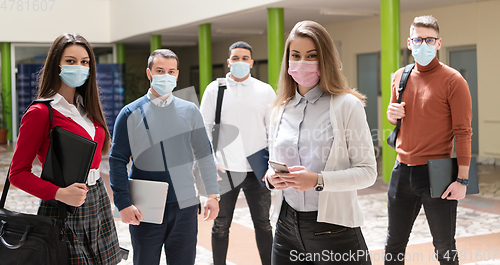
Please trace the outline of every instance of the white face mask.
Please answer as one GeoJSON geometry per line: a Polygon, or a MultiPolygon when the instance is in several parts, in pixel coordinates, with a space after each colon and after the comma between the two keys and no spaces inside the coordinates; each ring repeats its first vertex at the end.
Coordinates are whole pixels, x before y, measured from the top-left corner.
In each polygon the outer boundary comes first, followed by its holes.
{"type": "Polygon", "coordinates": [[[61,79],[62,82],[68,86],[74,88],[82,86],[85,83],[89,76],[89,67],[87,67],[79,65],[61,65],[61,71],[59,75],[61,79]]]}
{"type": "Polygon", "coordinates": [[[231,69],[230,69],[233,76],[240,79],[245,77],[249,74],[250,70],[250,64],[245,62],[233,62],[235,63],[231,63],[231,69]]]}
{"type": "Polygon", "coordinates": [[[415,60],[419,65],[426,66],[433,60],[436,55],[436,46],[434,45],[428,45],[428,44],[424,42],[420,45],[416,45],[412,43],[412,56],[413,56],[415,60]]]}
{"type": "Polygon", "coordinates": [[[152,80],[151,85],[154,90],[159,94],[162,96],[166,95],[172,92],[175,87],[176,87],[177,83],[177,77],[172,75],[166,74],[162,75],[152,75],[152,80]]]}

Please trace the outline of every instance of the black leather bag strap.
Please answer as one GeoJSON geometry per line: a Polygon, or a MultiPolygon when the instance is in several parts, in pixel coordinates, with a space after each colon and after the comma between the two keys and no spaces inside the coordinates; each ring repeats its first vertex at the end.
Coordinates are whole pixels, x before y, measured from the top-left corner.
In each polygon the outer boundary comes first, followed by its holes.
{"type": "Polygon", "coordinates": [[[10,165],[8,170],[7,175],[4,186],[2,194],[0,201],[0,209],[4,209],[5,204],[7,196],[8,190],[9,192],[10,184],[9,177],[10,169],[10,165]]]}
{"type": "MultiPolygon", "coordinates": [[[[398,91],[398,103],[401,104],[402,100],[402,96],[404,91],[406,87],[407,82],[411,72],[415,65],[416,64],[410,64],[406,65],[403,71],[401,79],[399,84],[398,91]]],[[[401,119],[399,119],[398,118],[397,123],[396,127],[398,131],[401,126],[401,119]]]]}
{"type": "Polygon", "coordinates": [[[50,122],[49,132],[49,136],[51,136],[51,134],[53,127],[53,115],[52,108],[50,104],[53,100],[54,99],[36,99],[31,103],[25,111],[26,112],[29,108],[30,107],[34,104],[39,103],[45,104],[47,107],[49,112],[50,122]]]}

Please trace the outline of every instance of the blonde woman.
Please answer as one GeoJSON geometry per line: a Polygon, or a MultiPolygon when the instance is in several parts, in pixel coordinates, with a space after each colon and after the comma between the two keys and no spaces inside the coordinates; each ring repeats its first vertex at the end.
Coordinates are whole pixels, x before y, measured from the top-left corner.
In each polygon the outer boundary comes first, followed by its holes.
{"type": "Polygon", "coordinates": [[[348,87],[346,79],[341,70],[341,63],[333,41],[324,27],[314,21],[303,21],[296,24],[286,41],[276,100],[269,131],[270,143],[270,160],[286,164],[291,173],[279,173],[269,169],[265,178],[269,188],[279,190],[273,218],[278,221],[273,245],[272,264],[333,264],[371,264],[366,244],[360,228],[363,223],[362,213],[357,198],[357,190],[372,186],[376,179],[376,164],[372,140],[363,106],[365,97],[355,90],[348,87]]]}

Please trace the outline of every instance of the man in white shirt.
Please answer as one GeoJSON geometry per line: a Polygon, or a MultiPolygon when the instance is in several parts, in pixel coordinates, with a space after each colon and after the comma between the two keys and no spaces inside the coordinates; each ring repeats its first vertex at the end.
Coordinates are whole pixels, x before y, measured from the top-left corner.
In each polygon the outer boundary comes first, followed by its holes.
{"type": "MultiPolygon", "coordinates": [[[[251,77],[250,70],[253,66],[252,53],[252,47],[245,42],[239,41],[229,46],[229,57],[226,62],[231,71],[227,74],[225,79],[226,89],[224,89],[220,118],[220,130],[216,151],[217,168],[220,176],[228,176],[219,179],[221,195],[219,216],[214,220],[212,232],[212,244],[214,265],[226,264],[229,230],[239,192],[243,189],[251,214],[255,229],[256,240],[262,264],[266,265],[271,264],[272,230],[269,219],[269,213],[271,201],[270,191],[263,185],[260,179],[264,176],[256,176],[247,158],[267,147],[267,130],[270,120],[271,105],[277,96],[270,85],[251,77]]],[[[219,82],[215,81],[207,86],[201,102],[201,111],[209,137],[212,136],[212,129],[216,120],[216,109],[219,90],[219,82]]]]}

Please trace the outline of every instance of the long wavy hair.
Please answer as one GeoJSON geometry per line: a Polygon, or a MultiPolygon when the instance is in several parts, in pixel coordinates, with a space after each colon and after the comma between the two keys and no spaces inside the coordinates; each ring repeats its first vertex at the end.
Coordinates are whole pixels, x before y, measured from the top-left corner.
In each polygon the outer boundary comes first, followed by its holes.
{"type": "Polygon", "coordinates": [[[295,96],[295,91],[297,87],[297,83],[288,73],[290,50],[290,43],[297,38],[308,38],[312,39],[316,47],[320,74],[320,79],[319,83],[320,87],[323,91],[332,95],[337,95],[345,93],[350,93],[357,97],[364,105],[366,97],[355,89],[349,87],[347,80],[342,71],[342,65],[337,50],[331,37],[325,28],[317,22],[305,20],[297,23],[291,31],[285,43],[285,49],[283,58],[281,68],[277,92],[277,97],[274,106],[279,106],[284,104],[295,96]]]}
{"type": "Polygon", "coordinates": [[[81,86],[76,88],[76,91],[82,96],[85,109],[89,119],[92,121],[96,121],[105,129],[105,141],[103,145],[102,154],[106,154],[110,148],[111,138],[102,109],[101,102],[99,96],[96,78],[96,65],[94,53],[88,41],[80,34],[64,34],[55,39],[50,49],[43,67],[39,74],[39,88],[37,98],[46,98],[54,96],[59,90],[62,82],[59,76],[60,70],[60,63],[63,52],[69,45],[79,45],[86,49],[90,59],[89,64],[89,76],[85,83],[81,86]]]}

